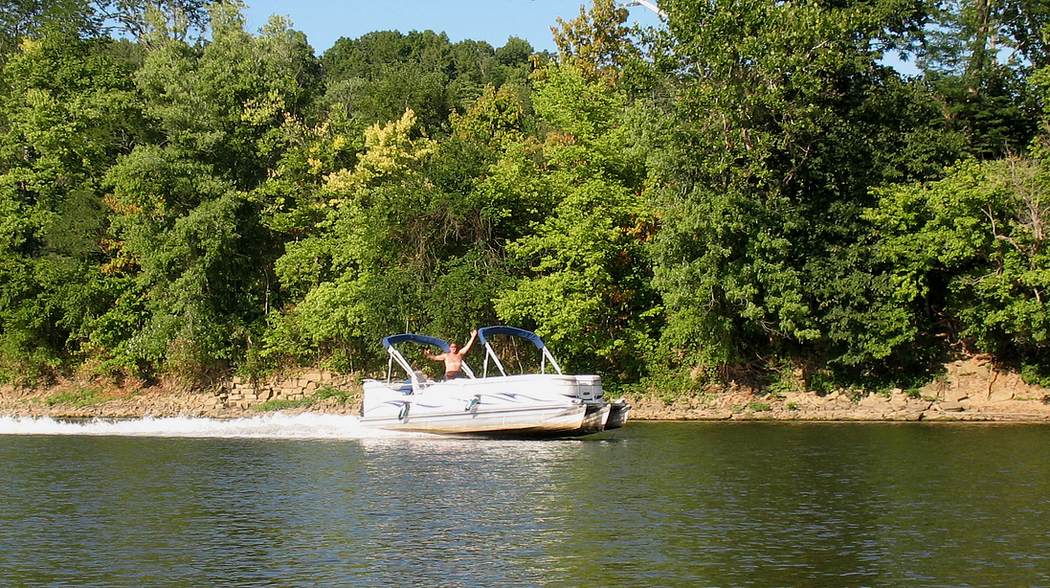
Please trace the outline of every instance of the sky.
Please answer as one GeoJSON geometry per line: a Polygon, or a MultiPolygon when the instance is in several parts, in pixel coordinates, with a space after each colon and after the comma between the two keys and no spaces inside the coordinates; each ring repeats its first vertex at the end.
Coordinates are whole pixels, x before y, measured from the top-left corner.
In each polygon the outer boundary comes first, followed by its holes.
{"type": "MultiPolygon", "coordinates": [[[[406,33],[413,30],[432,30],[446,33],[452,42],[468,39],[486,41],[494,47],[501,47],[511,35],[525,39],[537,50],[555,50],[550,28],[558,17],[568,20],[577,16],[582,3],[591,6],[589,0],[297,0],[247,0],[248,8],[246,12],[248,29],[254,32],[263,26],[271,15],[276,14],[291,18],[293,29],[303,31],[318,57],[341,37],[355,38],[369,32],[381,30],[396,30],[406,33]]],[[[660,18],[642,6],[630,7],[629,25],[661,26],[660,18]]],[[[894,55],[887,55],[883,62],[910,76],[918,73],[913,63],[902,62],[894,55]]]]}
{"type": "MultiPolygon", "coordinates": [[[[356,38],[366,33],[379,30],[396,30],[406,33],[413,30],[432,30],[446,33],[453,42],[468,39],[487,41],[496,48],[502,46],[511,35],[528,40],[536,50],[555,50],[550,30],[558,17],[568,20],[578,15],[582,0],[304,0],[289,1],[268,0],[247,0],[248,29],[255,32],[275,13],[292,19],[293,28],[304,32],[316,53],[320,55],[340,37],[356,38]]],[[[629,24],[659,25],[659,18],[644,7],[631,7],[629,24]]]]}

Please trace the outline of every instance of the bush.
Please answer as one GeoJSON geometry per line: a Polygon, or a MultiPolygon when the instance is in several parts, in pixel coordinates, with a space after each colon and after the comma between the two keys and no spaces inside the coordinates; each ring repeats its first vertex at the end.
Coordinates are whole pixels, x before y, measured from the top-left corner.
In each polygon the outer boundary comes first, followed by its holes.
{"type": "Polygon", "coordinates": [[[1050,367],[1037,364],[1024,363],[1021,367],[1020,373],[1023,381],[1028,384],[1033,385],[1037,385],[1046,388],[1050,388],[1050,367]]]}

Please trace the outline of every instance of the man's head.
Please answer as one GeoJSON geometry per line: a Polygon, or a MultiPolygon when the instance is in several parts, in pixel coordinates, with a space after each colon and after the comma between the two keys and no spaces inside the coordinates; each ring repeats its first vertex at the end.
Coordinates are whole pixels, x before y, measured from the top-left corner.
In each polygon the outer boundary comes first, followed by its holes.
{"type": "Polygon", "coordinates": [[[459,347],[457,343],[453,342],[449,344],[450,352],[454,353],[458,353],[459,351],[459,347]]]}

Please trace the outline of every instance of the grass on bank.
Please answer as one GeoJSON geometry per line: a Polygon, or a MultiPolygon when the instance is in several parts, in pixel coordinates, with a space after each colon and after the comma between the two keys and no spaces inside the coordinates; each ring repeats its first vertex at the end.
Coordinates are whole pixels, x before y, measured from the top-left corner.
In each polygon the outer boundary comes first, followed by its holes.
{"type": "Polygon", "coordinates": [[[98,404],[103,401],[101,388],[91,387],[80,387],[56,392],[45,399],[45,404],[49,407],[60,405],[78,408],[82,408],[98,404]]]}
{"type": "Polygon", "coordinates": [[[273,412],[285,410],[293,410],[309,408],[329,399],[334,399],[341,404],[348,404],[355,400],[357,395],[352,392],[337,389],[331,386],[323,386],[312,395],[299,399],[272,399],[254,406],[253,410],[259,412],[273,412]]]}
{"type": "Polygon", "coordinates": [[[272,399],[259,404],[252,407],[253,410],[260,412],[273,412],[285,410],[291,410],[310,407],[313,403],[313,397],[294,400],[286,399],[272,399]]]}

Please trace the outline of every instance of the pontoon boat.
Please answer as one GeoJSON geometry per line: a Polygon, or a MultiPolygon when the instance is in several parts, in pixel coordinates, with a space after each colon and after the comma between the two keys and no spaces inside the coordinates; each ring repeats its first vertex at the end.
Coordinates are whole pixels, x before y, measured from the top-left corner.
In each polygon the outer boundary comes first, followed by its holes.
{"type": "Polygon", "coordinates": [[[479,378],[464,361],[463,367],[464,377],[443,381],[434,381],[412,366],[396,346],[404,342],[431,346],[449,352],[449,343],[437,338],[408,333],[385,337],[382,342],[389,356],[386,381],[365,379],[362,424],[385,429],[453,434],[491,434],[572,436],[593,433],[624,426],[630,407],[622,400],[610,404],[604,401],[600,377],[595,375],[565,375],[540,337],[530,331],[504,326],[479,328],[478,339],[485,348],[484,368],[479,378]],[[488,338],[494,335],[504,335],[526,339],[540,352],[540,373],[509,375],[488,338]],[[394,379],[395,365],[403,371],[407,379],[394,379]],[[498,373],[489,376],[490,363],[498,373]]]}

